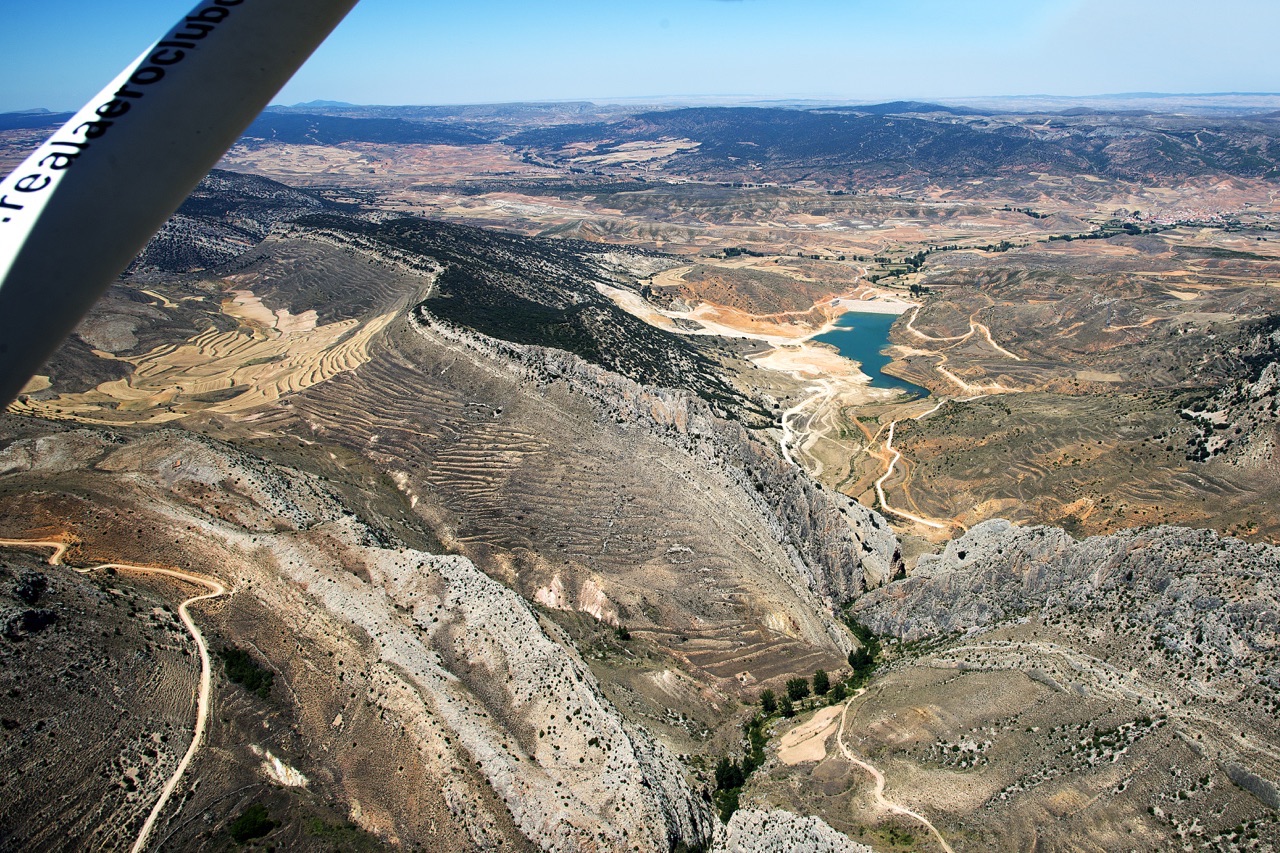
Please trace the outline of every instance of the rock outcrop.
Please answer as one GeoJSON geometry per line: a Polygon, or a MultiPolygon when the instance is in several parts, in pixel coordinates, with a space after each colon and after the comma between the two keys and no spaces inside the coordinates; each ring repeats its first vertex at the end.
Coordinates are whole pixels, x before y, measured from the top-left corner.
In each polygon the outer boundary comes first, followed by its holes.
{"type": "Polygon", "coordinates": [[[901,570],[902,562],[896,537],[884,517],[842,494],[826,490],[798,467],[783,460],[775,448],[717,410],[715,405],[683,390],[644,385],[560,350],[514,344],[489,337],[439,321],[422,305],[411,315],[415,326],[459,343],[522,372],[528,380],[546,385],[563,383],[591,401],[606,418],[635,425],[728,474],[755,505],[771,536],[791,553],[796,574],[787,580],[819,594],[830,604],[837,606],[867,589],[881,584],[901,570]]]}
{"type": "Polygon", "coordinates": [[[1259,324],[1254,333],[1232,352],[1242,374],[1240,378],[1223,384],[1212,396],[1193,404],[1180,414],[1192,424],[1193,431],[1186,443],[1187,460],[1200,462],[1222,457],[1237,466],[1250,469],[1274,470],[1276,449],[1280,443],[1280,319],[1274,316],[1259,324]]]}
{"type": "MultiPolygon", "coordinates": [[[[1060,529],[1043,527],[1018,528],[1001,519],[980,524],[936,555],[922,556],[912,576],[862,597],[853,607],[856,616],[875,631],[910,641],[984,628],[1031,613],[1064,613],[1105,618],[1114,634],[1151,637],[1162,665],[1184,667],[1209,682],[1240,678],[1242,686],[1255,686],[1280,711],[1280,669],[1275,662],[1280,652],[1280,548],[1223,537],[1211,531],[1172,527],[1134,530],[1076,541],[1060,529]]],[[[1136,665],[1150,660],[1147,647],[1115,652],[1136,665]]]]}
{"type": "MultiPolygon", "coordinates": [[[[498,845],[497,824],[459,768],[473,768],[523,838],[544,850],[667,850],[710,843],[715,822],[709,805],[693,790],[676,758],[648,732],[626,721],[605,697],[591,671],[567,642],[559,642],[522,598],[458,556],[439,556],[400,546],[363,524],[319,477],[276,466],[212,440],[166,429],[128,440],[91,430],[76,430],[42,438],[18,440],[0,452],[0,469],[10,479],[80,466],[85,490],[105,490],[152,516],[193,563],[211,562],[220,576],[266,608],[292,636],[285,646],[323,646],[333,640],[318,632],[321,618],[345,627],[363,651],[364,661],[346,661],[344,669],[367,679],[367,700],[447,781],[441,794],[478,849],[498,845]]],[[[406,828],[372,823],[365,828],[405,840],[406,828]]],[[[353,814],[378,815],[377,803],[366,800],[353,814]]]]}
{"type": "Polygon", "coordinates": [[[712,853],[871,853],[871,848],[853,842],[817,817],[803,817],[784,811],[738,810],[733,815],[727,826],[720,829],[712,853]]]}
{"type": "Polygon", "coordinates": [[[1280,769],[1271,741],[1280,697],[1280,548],[1224,537],[1212,531],[1173,527],[1128,530],[1077,542],[1060,529],[1041,527],[1017,528],[999,519],[977,526],[936,555],[921,558],[912,576],[865,595],[853,605],[854,616],[875,631],[908,642],[929,640],[917,649],[899,647],[909,657],[922,653],[925,666],[990,671],[1019,670],[1058,693],[1127,704],[1175,724],[1178,737],[1201,758],[1213,761],[1233,783],[1273,809],[1280,769]]]}

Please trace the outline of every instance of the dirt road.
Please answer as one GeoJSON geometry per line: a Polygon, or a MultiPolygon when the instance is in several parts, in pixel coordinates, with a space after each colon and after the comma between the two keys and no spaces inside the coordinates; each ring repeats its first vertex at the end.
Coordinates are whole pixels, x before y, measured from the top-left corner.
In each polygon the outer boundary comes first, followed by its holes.
{"type": "MultiPolygon", "coordinates": [[[[205,639],[191,617],[189,606],[194,603],[217,598],[228,594],[228,588],[219,580],[188,573],[180,570],[118,563],[107,563],[90,567],[72,569],[82,574],[109,569],[125,572],[166,576],[206,588],[209,592],[185,599],[179,606],[179,616],[195,642],[200,658],[201,669],[197,699],[197,713],[191,742],[186,752],[167,781],[131,848],[131,853],[140,853],[145,850],[153,827],[198,749],[203,737],[211,704],[211,664],[205,639]]],[[[48,560],[49,565],[58,566],[69,546],[66,542],[55,540],[30,540],[0,539],[0,547],[51,548],[53,552],[48,560]]]]}
{"type": "Polygon", "coordinates": [[[865,692],[865,688],[861,688],[845,702],[841,717],[840,724],[837,734],[837,742],[842,753],[847,760],[868,772],[874,780],[873,799],[878,807],[888,812],[910,818],[925,827],[935,838],[945,853],[955,853],[933,824],[924,816],[884,797],[885,778],[882,772],[872,765],[854,755],[844,742],[844,733],[850,705],[865,692]]]}
{"type": "Polygon", "coordinates": [[[936,520],[930,519],[899,509],[893,508],[889,503],[882,485],[893,476],[897,462],[901,460],[901,453],[892,446],[897,420],[890,423],[884,447],[892,456],[886,471],[875,483],[875,488],[882,508],[889,514],[936,529],[946,529],[949,525],[936,520]]]}

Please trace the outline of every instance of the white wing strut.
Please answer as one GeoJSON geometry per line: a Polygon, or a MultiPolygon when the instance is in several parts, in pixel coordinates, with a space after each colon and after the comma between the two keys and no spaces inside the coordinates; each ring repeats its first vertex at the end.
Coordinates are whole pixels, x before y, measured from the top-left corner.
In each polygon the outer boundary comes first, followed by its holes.
{"type": "Polygon", "coordinates": [[[0,183],[0,407],[8,405],[94,303],[320,43],[355,4],[356,0],[204,0],[0,183]]]}

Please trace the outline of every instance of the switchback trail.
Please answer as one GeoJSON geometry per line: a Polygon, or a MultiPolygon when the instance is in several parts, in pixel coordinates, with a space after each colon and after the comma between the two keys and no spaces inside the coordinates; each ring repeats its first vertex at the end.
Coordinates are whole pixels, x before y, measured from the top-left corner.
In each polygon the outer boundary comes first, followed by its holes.
{"type": "MultiPolygon", "coordinates": [[[[206,641],[190,615],[189,604],[218,598],[228,593],[227,587],[219,580],[172,569],[119,563],[106,563],[86,568],[73,568],[77,573],[86,574],[98,570],[112,570],[165,576],[206,588],[210,592],[185,599],[179,606],[179,616],[195,642],[200,658],[201,669],[197,701],[197,712],[191,744],[166,783],[131,848],[131,853],[140,853],[145,850],[153,827],[198,749],[206,727],[211,701],[211,666],[206,641]]],[[[0,539],[0,547],[51,548],[53,552],[48,559],[49,565],[58,566],[69,546],[66,542],[55,540],[0,539]]]]}
{"type": "Polygon", "coordinates": [[[883,773],[872,765],[854,755],[844,742],[844,734],[849,707],[853,701],[865,693],[866,687],[857,690],[845,703],[837,735],[837,742],[842,753],[847,760],[860,767],[871,775],[874,781],[872,796],[877,806],[891,813],[910,818],[925,827],[935,838],[945,853],[955,853],[933,824],[924,816],[884,797],[885,781],[883,773]]]}
{"type": "Polygon", "coordinates": [[[893,476],[897,462],[901,459],[901,452],[892,447],[892,443],[897,422],[896,420],[890,423],[884,447],[892,456],[885,472],[875,483],[875,488],[882,508],[890,514],[937,529],[946,529],[948,525],[935,520],[930,519],[899,509],[891,508],[882,485],[893,476]]]}
{"type": "Polygon", "coordinates": [[[1025,360],[1021,357],[995,342],[987,326],[975,320],[976,313],[969,318],[970,326],[969,331],[963,335],[943,337],[929,335],[916,329],[914,325],[920,311],[920,306],[915,306],[904,327],[907,332],[922,340],[935,343],[950,343],[938,351],[932,351],[928,354],[938,359],[935,370],[961,389],[962,393],[987,395],[995,393],[1011,393],[1019,390],[995,383],[984,386],[971,385],[944,366],[949,362],[946,350],[952,349],[967,341],[976,334],[980,334],[989,346],[1001,355],[1018,362],[1025,360]]]}
{"type": "MultiPolygon", "coordinates": [[[[991,347],[1003,356],[1019,362],[1024,359],[996,343],[987,326],[976,321],[971,314],[969,331],[964,335],[945,337],[932,336],[918,330],[914,326],[921,307],[917,305],[911,312],[904,327],[907,332],[923,340],[940,343],[951,343],[941,351],[929,353],[938,359],[935,369],[970,397],[959,398],[957,402],[966,402],[1001,393],[1016,393],[1019,389],[1011,388],[995,383],[985,386],[975,386],[966,382],[945,367],[948,360],[947,350],[967,341],[976,334],[980,334],[991,347]]],[[[954,520],[931,519],[891,506],[884,490],[884,484],[891,479],[903,455],[892,444],[898,419],[889,424],[883,451],[890,455],[885,472],[875,483],[874,487],[882,508],[887,513],[902,519],[936,529],[958,528],[962,533],[966,530],[965,526],[954,520]]],[[[912,420],[919,421],[935,412],[948,402],[948,398],[943,398],[926,412],[912,416],[912,420]]]]}

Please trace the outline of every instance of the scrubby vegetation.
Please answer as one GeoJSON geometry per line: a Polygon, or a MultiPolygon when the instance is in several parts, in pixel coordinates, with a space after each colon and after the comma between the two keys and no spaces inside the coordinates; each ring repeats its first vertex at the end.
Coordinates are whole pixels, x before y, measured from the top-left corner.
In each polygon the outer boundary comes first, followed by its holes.
{"type": "Polygon", "coordinates": [[[874,632],[846,613],[845,622],[862,645],[848,654],[848,662],[852,672],[849,682],[849,687],[856,690],[868,681],[874,672],[881,649],[880,641],[874,632]]]}
{"type": "Polygon", "coordinates": [[[223,661],[226,675],[232,682],[240,685],[264,699],[269,698],[274,678],[274,674],[258,664],[248,652],[233,646],[219,650],[218,655],[223,661]]]}
{"type": "Polygon", "coordinates": [[[259,803],[254,803],[246,808],[228,827],[227,831],[233,840],[240,843],[263,837],[270,833],[278,824],[270,819],[266,807],[259,803]]]}
{"type": "Polygon", "coordinates": [[[489,230],[411,218],[376,223],[330,215],[299,218],[298,225],[343,232],[443,264],[436,287],[424,307],[442,321],[512,343],[560,349],[644,384],[687,389],[710,401],[722,403],[730,415],[746,403],[720,375],[717,366],[688,339],[650,326],[619,308],[595,288],[596,282],[617,285],[600,259],[598,246],[571,240],[531,238],[489,230]]]}
{"type": "Polygon", "coordinates": [[[744,740],[746,747],[746,754],[740,762],[728,757],[721,758],[714,771],[716,790],[714,799],[721,819],[727,823],[738,807],[741,790],[752,773],[764,763],[765,757],[764,750],[767,740],[764,730],[770,716],[765,714],[756,714],[744,725],[744,740]]]}

